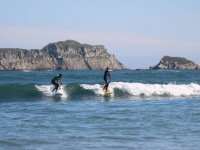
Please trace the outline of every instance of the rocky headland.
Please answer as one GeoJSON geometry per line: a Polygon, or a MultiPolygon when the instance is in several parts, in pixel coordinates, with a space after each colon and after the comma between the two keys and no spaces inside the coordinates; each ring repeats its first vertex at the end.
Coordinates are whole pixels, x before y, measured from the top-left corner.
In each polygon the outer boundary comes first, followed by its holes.
{"type": "Polygon", "coordinates": [[[71,40],[67,40],[49,44],[40,50],[36,49],[30,50],[14,48],[0,48],[0,70],[69,70],[92,69],[105,69],[108,65],[112,69],[126,69],[126,67],[115,58],[115,56],[108,53],[106,48],[102,45],[95,45],[95,46],[87,44],[82,44],[76,41],[71,40]]]}
{"type": "Polygon", "coordinates": [[[172,70],[176,70],[174,69],[179,70],[177,69],[184,70],[199,70],[200,68],[197,64],[192,61],[182,57],[176,57],[164,56],[157,65],[154,66],[149,68],[151,70],[167,69],[172,70]]]}

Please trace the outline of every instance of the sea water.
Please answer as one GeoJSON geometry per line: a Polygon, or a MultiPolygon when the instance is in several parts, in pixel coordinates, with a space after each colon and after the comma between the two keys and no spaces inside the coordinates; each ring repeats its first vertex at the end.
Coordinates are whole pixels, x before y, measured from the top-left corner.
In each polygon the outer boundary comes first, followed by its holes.
{"type": "Polygon", "coordinates": [[[168,70],[164,71],[160,70],[154,71],[133,71],[129,70],[123,71],[111,71],[111,82],[108,88],[114,93],[110,95],[105,95],[102,91],[103,83],[103,70],[96,71],[86,70],[81,71],[0,71],[0,150],[38,150],[42,149],[55,150],[89,150],[125,149],[130,150],[134,149],[139,150],[199,150],[200,146],[200,71],[172,71],[168,70]],[[62,95],[56,96],[51,92],[52,86],[50,82],[53,76],[61,73],[63,74],[63,86],[58,91],[62,95]]]}

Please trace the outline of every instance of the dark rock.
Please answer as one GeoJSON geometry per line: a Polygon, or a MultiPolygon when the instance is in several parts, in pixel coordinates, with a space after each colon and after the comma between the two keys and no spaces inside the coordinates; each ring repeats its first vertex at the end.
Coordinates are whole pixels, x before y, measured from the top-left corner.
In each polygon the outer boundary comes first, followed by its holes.
{"type": "Polygon", "coordinates": [[[173,70],[176,69],[191,70],[196,70],[200,69],[198,65],[193,62],[182,57],[176,57],[164,56],[157,65],[149,68],[151,70],[167,69],[173,70]]]}
{"type": "Polygon", "coordinates": [[[126,69],[125,66],[116,59],[115,56],[108,53],[104,46],[100,45],[93,46],[86,44],[82,44],[76,41],[70,40],[47,44],[42,50],[37,50],[13,49],[6,49],[0,48],[0,70],[58,70],[56,69],[62,70],[66,70],[70,69],[74,70],[83,69],[104,69],[108,66],[111,69],[126,69]]]}

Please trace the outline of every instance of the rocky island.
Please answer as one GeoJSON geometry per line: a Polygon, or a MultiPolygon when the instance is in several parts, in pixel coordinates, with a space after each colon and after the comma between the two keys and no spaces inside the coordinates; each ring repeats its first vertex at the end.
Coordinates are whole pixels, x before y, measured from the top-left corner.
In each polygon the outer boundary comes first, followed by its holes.
{"type": "Polygon", "coordinates": [[[182,57],[176,57],[164,56],[157,65],[154,66],[149,68],[151,70],[167,69],[173,70],[175,69],[190,70],[199,70],[200,68],[197,64],[192,61],[182,57]]]}
{"type": "Polygon", "coordinates": [[[15,48],[0,48],[0,70],[68,70],[91,69],[103,69],[108,66],[112,69],[126,69],[126,67],[116,59],[114,55],[109,54],[106,49],[103,45],[97,45],[93,46],[88,44],[82,44],[76,41],[71,40],[67,40],[49,44],[40,50],[36,49],[32,50],[21,49],[15,48]]]}

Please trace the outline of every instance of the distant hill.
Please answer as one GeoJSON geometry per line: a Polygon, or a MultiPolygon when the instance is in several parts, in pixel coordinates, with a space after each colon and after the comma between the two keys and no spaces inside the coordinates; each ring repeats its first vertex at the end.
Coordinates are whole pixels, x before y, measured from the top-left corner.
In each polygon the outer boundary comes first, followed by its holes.
{"type": "Polygon", "coordinates": [[[71,40],[67,40],[49,44],[40,50],[30,50],[14,48],[0,48],[0,70],[68,70],[91,69],[104,69],[108,66],[111,69],[126,69],[126,67],[116,59],[114,55],[109,54],[106,49],[103,45],[96,45],[82,44],[76,41],[71,40]]]}
{"type": "Polygon", "coordinates": [[[189,70],[196,70],[200,69],[200,67],[192,61],[182,57],[176,57],[164,56],[156,66],[155,64],[155,66],[148,68],[153,70],[164,69],[181,69],[186,70],[184,69],[189,70]]]}

